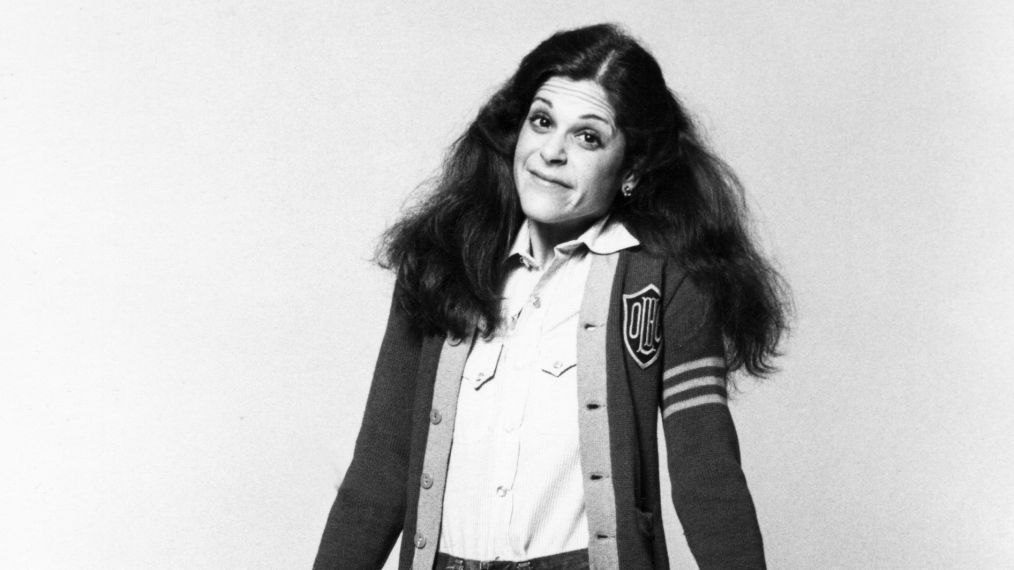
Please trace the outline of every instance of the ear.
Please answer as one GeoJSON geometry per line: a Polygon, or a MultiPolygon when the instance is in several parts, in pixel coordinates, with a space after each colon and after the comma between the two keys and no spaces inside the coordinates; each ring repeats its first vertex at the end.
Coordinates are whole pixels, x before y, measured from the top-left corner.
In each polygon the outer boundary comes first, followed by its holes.
{"type": "Polygon", "coordinates": [[[636,188],[640,180],[640,176],[639,171],[635,168],[631,168],[621,180],[621,187],[623,186],[630,185],[632,188],[636,188]]]}

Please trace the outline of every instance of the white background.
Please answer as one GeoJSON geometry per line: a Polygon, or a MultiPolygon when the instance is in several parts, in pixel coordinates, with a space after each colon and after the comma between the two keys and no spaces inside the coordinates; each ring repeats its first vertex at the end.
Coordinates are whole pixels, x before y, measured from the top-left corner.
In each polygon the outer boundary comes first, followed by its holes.
{"type": "MultiPolygon", "coordinates": [[[[437,169],[444,150],[527,51],[556,29],[609,20],[624,23],[650,47],[717,150],[743,175],[761,240],[794,286],[798,315],[780,374],[767,383],[746,382],[733,407],[772,568],[1008,568],[1014,565],[1014,368],[1012,364],[1014,205],[1014,4],[1007,2],[715,2],[666,0],[633,5],[617,2],[289,2],[24,2],[4,7],[0,27],[0,568],[309,568],[330,503],[349,460],[386,314],[392,277],[368,262],[377,239],[418,184],[437,169]]],[[[677,528],[668,535],[674,562],[694,567],[677,528]]]]}

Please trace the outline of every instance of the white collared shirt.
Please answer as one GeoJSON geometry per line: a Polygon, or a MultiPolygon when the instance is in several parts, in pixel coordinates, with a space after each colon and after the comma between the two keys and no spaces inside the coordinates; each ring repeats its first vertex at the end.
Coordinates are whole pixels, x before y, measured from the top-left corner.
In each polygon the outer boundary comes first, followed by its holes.
{"type": "Polygon", "coordinates": [[[542,269],[531,256],[527,222],[521,226],[506,262],[514,264],[505,277],[502,302],[503,324],[489,339],[477,338],[466,363],[459,393],[443,508],[440,551],[463,558],[478,560],[525,560],[588,547],[588,532],[579,449],[576,359],[577,322],[591,260],[588,251],[607,255],[639,244],[621,223],[603,217],[576,239],[555,246],[553,259],[542,269]]]}

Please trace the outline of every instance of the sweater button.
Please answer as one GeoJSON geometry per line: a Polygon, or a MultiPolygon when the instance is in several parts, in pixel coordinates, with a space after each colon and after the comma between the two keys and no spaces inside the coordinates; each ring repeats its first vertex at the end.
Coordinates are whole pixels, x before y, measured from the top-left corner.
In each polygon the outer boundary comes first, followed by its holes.
{"type": "Polygon", "coordinates": [[[421,534],[417,533],[415,537],[414,543],[417,549],[421,549],[425,548],[427,542],[425,537],[421,534]]]}
{"type": "Polygon", "coordinates": [[[426,489],[430,489],[433,484],[433,478],[427,473],[423,473],[421,477],[421,484],[422,488],[426,489]]]}
{"type": "Polygon", "coordinates": [[[430,419],[431,423],[435,425],[440,423],[442,420],[442,416],[440,412],[435,408],[431,410],[430,419]]]}

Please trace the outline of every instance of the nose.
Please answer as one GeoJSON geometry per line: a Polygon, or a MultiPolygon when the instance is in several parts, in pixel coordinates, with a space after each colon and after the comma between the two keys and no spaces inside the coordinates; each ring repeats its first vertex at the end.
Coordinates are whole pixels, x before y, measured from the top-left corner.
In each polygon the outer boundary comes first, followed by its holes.
{"type": "Polygon", "coordinates": [[[543,142],[539,153],[543,160],[548,164],[561,164],[566,163],[567,158],[566,153],[564,137],[562,134],[547,136],[543,142]]]}

